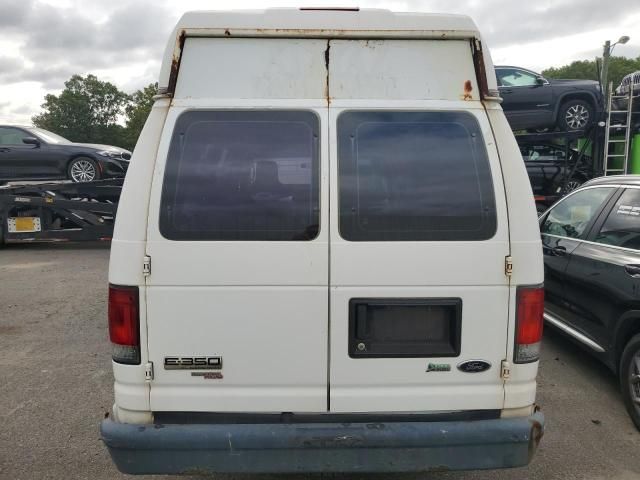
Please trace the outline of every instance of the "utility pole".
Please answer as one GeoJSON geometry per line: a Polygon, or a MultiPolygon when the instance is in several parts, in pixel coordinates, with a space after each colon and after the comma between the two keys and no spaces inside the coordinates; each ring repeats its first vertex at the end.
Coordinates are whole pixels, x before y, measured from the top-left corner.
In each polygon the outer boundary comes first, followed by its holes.
{"type": "Polygon", "coordinates": [[[602,86],[605,100],[606,103],[609,95],[609,85],[608,74],[610,57],[614,47],[618,44],[626,44],[631,37],[624,35],[619,38],[619,40],[612,45],[611,41],[607,40],[603,47],[603,58],[601,76],[600,82],[602,86]]]}
{"type": "Polygon", "coordinates": [[[603,51],[603,58],[601,74],[601,85],[603,90],[605,101],[606,103],[609,96],[609,89],[608,72],[609,62],[611,54],[611,43],[608,39],[604,44],[603,51]]]}

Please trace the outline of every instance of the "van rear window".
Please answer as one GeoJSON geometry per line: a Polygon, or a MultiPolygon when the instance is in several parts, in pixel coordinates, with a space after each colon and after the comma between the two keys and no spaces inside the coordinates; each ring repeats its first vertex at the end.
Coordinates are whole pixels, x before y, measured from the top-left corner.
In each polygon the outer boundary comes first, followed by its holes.
{"type": "Polygon", "coordinates": [[[161,203],[160,231],[164,237],[173,240],[303,241],[313,239],[318,235],[319,215],[319,200],[318,119],[312,112],[298,111],[190,111],[181,115],[176,123],[167,160],[161,203]]]}
{"type": "Polygon", "coordinates": [[[342,113],[338,119],[339,223],[341,237],[351,241],[405,241],[486,240],[496,233],[496,213],[491,171],[481,130],[475,118],[470,114],[463,112],[420,112],[353,111],[342,113]]]}

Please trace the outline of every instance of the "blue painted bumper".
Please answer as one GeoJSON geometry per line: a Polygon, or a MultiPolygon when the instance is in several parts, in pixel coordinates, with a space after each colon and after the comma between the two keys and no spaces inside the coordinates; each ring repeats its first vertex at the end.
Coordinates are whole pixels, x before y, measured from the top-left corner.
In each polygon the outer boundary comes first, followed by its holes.
{"type": "Polygon", "coordinates": [[[245,424],[138,425],[117,423],[108,419],[101,423],[101,436],[120,472],[134,474],[173,474],[230,472],[257,473],[320,472],[385,472],[488,469],[526,466],[533,456],[544,430],[544,417],[540,412],[528,417],[470,421],[359,423],[245,424]]]}

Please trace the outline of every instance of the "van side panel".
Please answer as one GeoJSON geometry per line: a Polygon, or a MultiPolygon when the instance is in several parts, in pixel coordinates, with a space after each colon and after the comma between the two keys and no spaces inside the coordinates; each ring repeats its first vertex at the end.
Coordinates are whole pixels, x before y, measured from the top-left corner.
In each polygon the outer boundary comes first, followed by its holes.
{"type": "MultiPolygon", "coordinates": [[[[509,218],[511,242],[511,254],[513,261],[513,270],[511,282],[508,346],[507,358],[512,362],[514,349],[515,321],[515,301],[517,285],[538,285],[543,283],[544,275],[541,244],[533,195],[520,152],[512,132],[499,105],[487,105],[487,113],[495,136],[505,181],[505,191],[510,214],[509,218]]],[[[532,405],[535,401],[537,371],[539,362],[525,364],[512,364],[510,378],[505,384],[505,408],[517,408],[532,405]]]]}
{"type": "Polygon", "coordinates": [[[151,187],[151,182],[156,162],[156,158],[161,137],[170,102],[169,98],[161,98],[155,102],[153,106],[134,150],[124,183],[119,203],[120,206],[115,224],[110,258],[109,279],[110,283],[122,285],[135,285],[144,286],[144,278],[141,267],[144,254],[147,235],[147,225],[149,200],[151,187]]]}
{"type": "Polygon", "coordinates": [[[149,402],[149,385],[145,380],[144,365],[147,361],[146,294],[144,277],[142,273],[142,264],[146,246],[146,233],[151,182],[149,180],[153,174],[159,142],[169,108],[169,99],[159,99],[154,104],[134,150],[121,195],[114,231],[114,238],[111,245],[109,272],[109,282],[118,285],[134,285],[139,287],[141,361],[141,365],[126,365],[112,362],[115,380],[114,388],[116,409],[113,411],[120,420],[134,423],[148,421],[146,415],[137,413],[150,411],[149,402]]]}

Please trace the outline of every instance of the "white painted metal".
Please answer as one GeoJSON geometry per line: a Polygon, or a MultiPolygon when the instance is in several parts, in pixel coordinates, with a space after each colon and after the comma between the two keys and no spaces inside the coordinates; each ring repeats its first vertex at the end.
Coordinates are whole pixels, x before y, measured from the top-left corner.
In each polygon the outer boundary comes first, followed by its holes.
{"type": "MultiPolygon", "coordinates": [[[[362,9],[358,11],[318,11],[289,8],[234,11],[209,11],[187,12],[181,17],[167,43],[160,72],[159,83],[159,91],[164,91],[169,87],[171,72],[181,57],[181,43],[184,38],[195,37],[257,37],[316,38],[355,38],[372,39],[389,38],[398,39],[402,38],[447,40],[451,39],[482,40],[476,25],[470,17],[463,15],[420,13],[400,13],[377,9],[362,9]]],[[[487,51],[484,58],[487,83],[490,90],[498,90],[491,58],[487,51]]]]}
{"type": "MultiPolygon", "coordinates": [[[[367,98],[348,102],[345,109],[342,100],[331,98],[330,125],[335,125],[339,114],[348,109],[466,111],[472,113],[479,123],[484,136],[493,176],[499,229],[491,240],[477,242],[350,242],[340,238],[337,215],[331,215],[331,274],[330,357],[331,361],[330,400],[331,410],[338,412],[363,411],[405,411],[502,408],[504,399],[503,383],[498,367],[506,355],[509,294],[509,281],[504,270],[505,258],[509,253],[508,226],[503,182],[490,124],[480,102],[432,101],[425,104],[418,99],[425,94],[423,85],[436,77],[435,72],[420,67],[393,71],[402,80],[396,81],[415,98],[410,105],[393,99],[406,97],[381,84],[378,91],[363,87],[377,102],[374,108],[367,98]],[[462,298],[462,353],[456,358],[351,359],[348,355],[348,303],[350,298],[388,298],[400,297],[419,298],[462,298]],[[467,359],[483,359],[494,366],[486,372],[472,375],[456,370],[455,365],[467,359]],[[429,362],[452,364],[452,371],[444,373],[425,373],[429,362]],[[416,70],[428,77],[421,82],[416,70]]],[[[331,66],[354,64],[350,69],[330,70],[330,86],[341,83],[343,92],[356,91],[363,77],[351,74],[360,66],[355,60],[362,57],[367,69],[379,63],[382,72],[388,53],[395,51],[395,45],[378,44],[373,48],[364,42],[339,41],[331,44],[331,66]],[[359,56],[353,51],[360,48],[359,56]]],[[[460,95],[469,68],[473,68],[469,49],[460,49],[457,42],[426,42],[413,48],[428,50],[433,43],[435,52],[423,53],[427,57],[442,56],[459,59],[458,63],[467,65],[459,70],[448,95],[460,95]]],[[[331,205],[338,205],[338,178],[336,169],[332,168],[330,181],[331,205]]],[[[337,145],[334,128],[331,137],[331,165],[336,165],[337,145]]],[[[409,53],[408,66],[417,60],[409,53]]]]}
{"type": "Polygon", "coordinates": [[[179,77],[174,98],[179,99],[213,98],[246,99],[321,99],[326,97],[326,84],[325,51],[327,47],[327,40],[297,39],[272,39],[264,41],[248,38],[187,38],[180,67],[182,73],[179,77]],[[197,72],[197,74],[184,74],[184,72],[197,72]]]}
{"type": "MultiPolygon", "coordinates": [[[[511,365],[509,380],[500,379],[500,365],[513,357],[515,286],[542,283],[541,247],[530,186],[514,139],[499,105],[480,102],[469,40],[480,36],[467,17],[397,14],[382,11],[340,12],[279,11],[187,14],[175,31],[186,31],[174,100],[158,99],[141,137],[128,173],[115,230],[109,277],[112,283],[141,286],[141,366],[114,365],[117,417],[141,422],[153,410],[278,412],[287,411],[423,411],[529,407],[534,401],[537,364],[511,365]],[[319,238],[310,242],[202,242],[165,240],[158,229],[159,207],[166,158],[175,121],[182,112],[195,109],[253,109],[257,108],[303,109],[314,111],[320,120],[321,213],[319,238]],[[339,237],[337,225],[336,117],[345,109],[468,110],[481,126],[492,169],[499,228],[492,239],[481,242],[346,242],[339,237]],[[350,359],[347,355],[347,302],[355,296],[459,297],[463,299],[462,355],[454,359],[350,359]],[[164,356],[222,356],[223,378],[204,380],[185,371],[163,369],[164,356]],[[467,358],[491,361],[492,369],[480,374],[462,374],[454,366],[467,358]],[[425,372],[428,361],[453,364],[452,372],[425,372]],[[153,259],[153,271],[145,278],[140,267],[146,254],[153,259]],[[506,257],[511,254],[514,266],[511,278],[504,272],[506,257]],[[463,101],[464,82],[472,82],[472,99],[463,101]],[[154,363],[153,380],[145,384],[145,366],[154,363]],[[328,89],[325,50],[330,45],[328,89]]],[[[163,68],[160,85],[166,85],[176,42],[173,38],[163,68]]],[[[495,88],[495,77],[488,75],[489,88],[495,88]]],[[[490,57],[485,49],[485,61],[492,69],[490,57]]]]}
{"type": "MultiPolygon", "coordinates": [[[[409,100],[464,100],[465,81],[472,82],[471,98],[479,99],[476,77],[469,42],[464,40],[428,41],[402,40],[330,40],[330,94],[332,101],[342,99],[409,100]],[[451,63],[452,57],[459,60],[451,63]]],[[[360,107],[368,105],[361,102],[353,105],[360,107]]]]}

